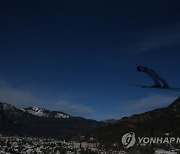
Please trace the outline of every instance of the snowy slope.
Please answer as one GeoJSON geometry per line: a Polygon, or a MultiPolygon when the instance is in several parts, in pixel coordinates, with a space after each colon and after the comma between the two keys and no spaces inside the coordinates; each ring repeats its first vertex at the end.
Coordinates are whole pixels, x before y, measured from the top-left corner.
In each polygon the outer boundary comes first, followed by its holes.
{"type": "Polygon", "coordinates": [[[27,112],[33,115],[41,117],[47,117],[62,118],[69,118],[70,116],[69,115],[62,112],[54,111],[50,111],[42,108],[34,107],[31,107],[22,109],[24,112],[27,112]]]}

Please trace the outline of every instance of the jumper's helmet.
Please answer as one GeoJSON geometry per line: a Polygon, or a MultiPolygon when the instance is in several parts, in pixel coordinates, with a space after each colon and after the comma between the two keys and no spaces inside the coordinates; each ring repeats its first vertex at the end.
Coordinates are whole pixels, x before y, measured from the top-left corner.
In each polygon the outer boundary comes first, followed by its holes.
{"type": "Polygon", "coordinates": [[[137,67],[137,71],[141,72],[140,71],[142,70],[139,69],[143,66],[138,65],[137,67]]]}

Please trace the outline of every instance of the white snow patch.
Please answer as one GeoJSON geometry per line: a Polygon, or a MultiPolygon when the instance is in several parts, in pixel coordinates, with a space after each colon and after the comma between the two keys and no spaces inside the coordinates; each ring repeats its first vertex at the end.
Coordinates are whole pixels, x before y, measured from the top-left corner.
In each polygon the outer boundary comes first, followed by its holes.
{"type": "Polygon", "coordinates": [[[28,113],[38,116],[43,117],[48,117],[49,115],[44,113],[44,109],[41,109],[37,107],[33,107],[32,110],[30,109],[27,110],[28,113]]]}
{"type": "Polygon", "coordinates": [[[58,113],[54,116],[57,118],[69,118],[69,115],[67,115],[60,113],[58,113]]]}
{"type": "Polygon", "coordinates": [[[26,110],[22,108],[21,110],[20,108],[21,111],[26,112],[26,110]]]}

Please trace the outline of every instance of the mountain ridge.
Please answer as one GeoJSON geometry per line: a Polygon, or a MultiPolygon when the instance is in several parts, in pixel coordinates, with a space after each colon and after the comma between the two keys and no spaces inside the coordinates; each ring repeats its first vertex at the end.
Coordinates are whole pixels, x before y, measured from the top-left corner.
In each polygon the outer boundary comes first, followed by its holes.
{"type": "Polygon", "coordinates": [[[29,108],[25,108],[21,109],[24,110],[24,111],[37,116],[44,117],[48,117],[63,118],[68,118],[73,117],[63,112],[57,111],[51,111],[43,108],[35,107],[27,107],[29,108]]]}
{"type": "Polygon", "coordinates": [[[87,136],[87,137],[92,136],[102,143],[102,144],[111,145],[115,143],[120,143],[123,134],[130,132],[134,132],[137,136],[151,136],[153,131],[153,136],[161,136],[167,133],[167,132],[174,136],[180,136],[180,131],[179,127],[180,125],[180,97],[178,97],[175,101],[166,107],[152,110],[153,111],[149,111],[139,114],[135,114],[128,117],[124,117],[114,123],[102,126],[91,131],[87,136]]]}
{"type": "Polygon", "coordinates": [[[42,137],[63,137],[67,135],[80,133],[84,133],[95,128],[96,127],[102,125],[103,123],[95,120],[82,118],[83,117],[75,117],[59,111],[50,111],[42,108],[32,107],[21,109],[19,109],[10,104],[0,102],[0,134],[11,135],[29,136],[42,137]]]}
{"type": "Polygon", "coordinates": [[[45,137],[63,137],[67,135],[71,136],[76,134],[87,133],[86,138],[90,137],[94,137],[98,141],[102,143],[106,143],[111,144],[119,141],[123,134],[129,132],[134,132],[139,135],[149,136],[152,129],[155,136],[161,135],[167,132],[173,133],[174,137],[180,135],[180,128],[179,130],[180,122],[180,96],[175,101],[166,107],[157,109],[138,114],[135,114],[128,117],[124,117],[118,120],[102,121],[99,122],[95,120],[82,118],[83,117],[75,117],[59,111],[50,111],[42,108],[34,107],[19,109],[10,104],[0,102],[0,133],[9,135],[13,135],[45,137]],[[59,113],[61,117],[56,117],[57,113],[59,113]],[[69,117],[62,117],[67,116],[69,117]]]}

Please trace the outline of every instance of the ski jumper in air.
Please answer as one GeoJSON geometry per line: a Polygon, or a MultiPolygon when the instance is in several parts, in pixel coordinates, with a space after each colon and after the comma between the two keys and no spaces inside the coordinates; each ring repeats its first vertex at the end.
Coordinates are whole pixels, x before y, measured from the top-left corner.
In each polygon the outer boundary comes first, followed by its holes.
{"type": "Polygon", "coordinates": [[[160,83],[164,84],[162,86],[164,88],[168,88],[169,86],[165,79],[163,79],[163,78],[158,75],[160,74],[158,74],[154,71],[153,70],[146,67],[141,66],[137,66],[137,71],[146,73],[150,78],[154,80],[155,84],[153,87],[161,87],[161,85],[160,83]]]}

